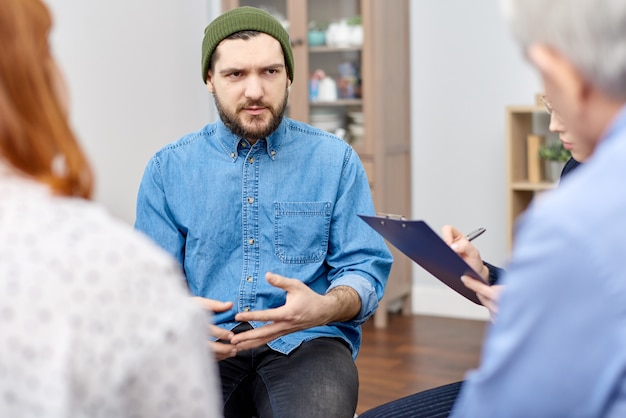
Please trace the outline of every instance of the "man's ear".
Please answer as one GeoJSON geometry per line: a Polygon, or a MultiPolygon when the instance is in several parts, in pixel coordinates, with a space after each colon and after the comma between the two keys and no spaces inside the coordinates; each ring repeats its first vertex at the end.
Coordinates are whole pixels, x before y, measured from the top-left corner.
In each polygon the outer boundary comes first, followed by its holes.
{"type": "Polygon", "coordinates": [[[528,48],[527,53],[530,60],[537,68],[540,72],[542,76],[547,95],[557,108],[563,108],[562,104],[565,104],[576,113],[580,110],[580,106],[588,100],[590,92],[589,85],[586,80],[577,68],[573,65],[571,61],[555,49],[544,44],[534,44],[528,48]]]}
{"type": "Polygon", "coordinates": [[[206,84],[207,88],[210,93],[214,93],[215,89],[214,89],[212,73],[210,69],[207,73],[206,84]]]}

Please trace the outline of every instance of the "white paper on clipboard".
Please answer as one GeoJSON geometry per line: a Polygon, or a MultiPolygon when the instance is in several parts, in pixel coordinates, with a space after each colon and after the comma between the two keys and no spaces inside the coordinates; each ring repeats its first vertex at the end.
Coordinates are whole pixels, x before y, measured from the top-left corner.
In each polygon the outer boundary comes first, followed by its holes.
{"type": "Polygon", "coordinates": [[[467,288],[461,280],[461,276],[467,275],[485,283],[480,275],[476,272],[442,240],[440,236],[422,220],[397,219],[386,216],[375,216],[357,215],[362,219],[396,248],[438,279],[452,289],[466,298],[477,304],[481,304],[475,292],[467,288]]]}

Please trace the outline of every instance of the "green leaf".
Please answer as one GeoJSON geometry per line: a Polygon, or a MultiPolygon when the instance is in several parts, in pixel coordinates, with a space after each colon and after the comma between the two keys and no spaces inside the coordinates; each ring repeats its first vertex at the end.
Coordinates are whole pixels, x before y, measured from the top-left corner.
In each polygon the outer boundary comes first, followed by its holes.
{"type": "Polygon", "coordinates": [[[556,161],[565,162],[570,159],[571,155],[570,151],[564,148],[563,144],[559,141],[552,141],[543,145],[539,150],[539,154],[540,158],[550,161],[556,161]]]}

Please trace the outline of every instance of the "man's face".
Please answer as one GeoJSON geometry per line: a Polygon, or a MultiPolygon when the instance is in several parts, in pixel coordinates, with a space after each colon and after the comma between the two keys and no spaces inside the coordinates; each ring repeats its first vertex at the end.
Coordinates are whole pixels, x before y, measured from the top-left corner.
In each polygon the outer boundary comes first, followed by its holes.
{"type": "Polygon", "coordinates": [[[557,117],[551,120],[550,129],[555,132],[559,132],[561,140],[570,147],[575,159],[582,162],[588,159],[592,154],[601,137],[603,127],[598,127],[591,116],[593,111],[587,96],[581,93],[587,89],[587,82],[565,57],[549,47],[542,45],[530,46],[528,54],[531,61],[540,72],[544,87],[544,91],[550,102],[550,106],[558,112],[557,117]]]}
{"type": "Polygon", "coordinates": [[[227,127],[238,136],[245,138],[252,143],[271,134],[281,122],[287,103],[289,81],[283,53],[280,42],[265,33],[246,40],[237,39],[221,41],[214,53],[216,58],[213,70],[208,71],[207,88],[213,94],[220,117],[227,127]]]}
{"type": "Polygon", "coordinates": [[[550,115],[549,131],[559,134],[559,138],[565,149],[569,150],[574,159],[579,162],[584,162],[589,156],[591,152],[576,136],[572,134],[564,123],[558,113],[558,112],[550,102],[547,96],[544,100],[545,107],[550,115]]]}

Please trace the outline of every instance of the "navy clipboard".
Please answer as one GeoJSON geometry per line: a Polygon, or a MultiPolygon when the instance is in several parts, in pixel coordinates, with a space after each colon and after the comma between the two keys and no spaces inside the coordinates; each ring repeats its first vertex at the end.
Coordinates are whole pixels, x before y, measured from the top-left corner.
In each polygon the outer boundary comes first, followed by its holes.
{"type": "Polygon", "coordinates": [[[483,279],[457,254],[423,221],[400,219],[384,216],[375,216],[357,215],[386,239],[390,243],[404,254],[449,287],[476,304],[481,304],[475,292],[467,288],[460,279],[462,275],[468,275],[484,283],[483,279]]]}

